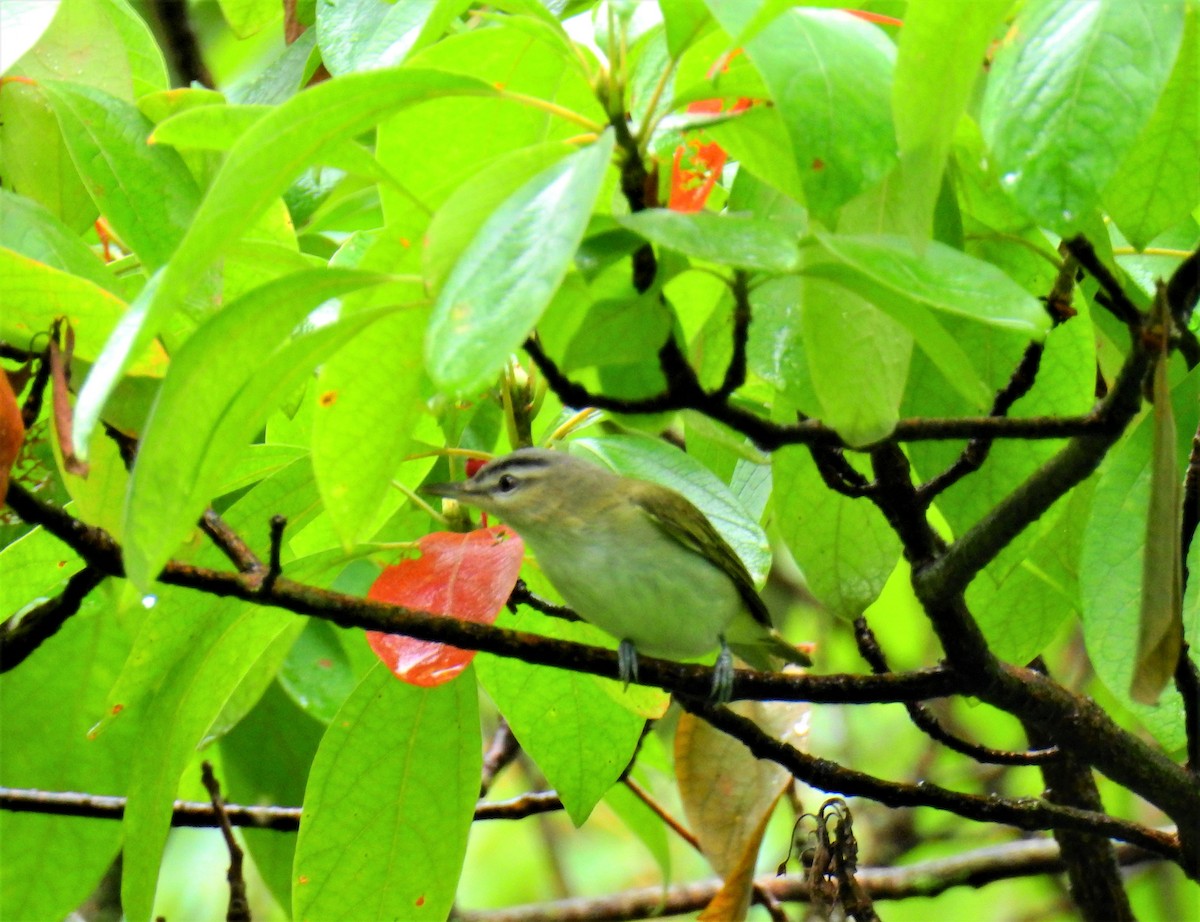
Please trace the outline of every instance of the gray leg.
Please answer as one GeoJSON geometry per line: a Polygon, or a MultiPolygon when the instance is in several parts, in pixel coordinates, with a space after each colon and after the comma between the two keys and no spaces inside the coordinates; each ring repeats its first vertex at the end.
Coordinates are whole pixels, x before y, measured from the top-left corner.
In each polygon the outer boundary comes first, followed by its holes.
{"type": "Polygon", "coordinates": [[[720,639],[721,648],[715,663],[713,673],[713,683],[710,698],[715,704],[725,704],[731,699],[734,674],[733,656],[729,649],[723,636],[720,639]]]}
{"type": "Polygon", "coordinates": [[[627,639],[623,639],[620,643],[618,650],[619,676],[626,688],[632,682],[636,682],[638,677],[638,666],[636,649],[633,643],[627,639]]]}

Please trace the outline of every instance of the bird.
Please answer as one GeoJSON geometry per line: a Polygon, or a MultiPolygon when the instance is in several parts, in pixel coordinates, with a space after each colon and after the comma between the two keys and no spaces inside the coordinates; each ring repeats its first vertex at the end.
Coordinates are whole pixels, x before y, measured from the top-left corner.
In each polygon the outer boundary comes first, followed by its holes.
{"type": "Polygon", "coordinates": [[[619,676],[626,684],[637,679],[637,653],[674,660],[692,659],[717,650],[711,698],[721,704],[732,697],[733,653],[757,669],[772,669],[779,659],[810,666],[808,655],[778,634],[743,562],[698,507],[676,491],[663,485],[622,475],[566,452],[532,447],[519,449],[488,462],[468,480],[425,485],[421,492],[466,503],[501,519],[524,540],[552,585],[581,618],[618,639],[619,676]]]}

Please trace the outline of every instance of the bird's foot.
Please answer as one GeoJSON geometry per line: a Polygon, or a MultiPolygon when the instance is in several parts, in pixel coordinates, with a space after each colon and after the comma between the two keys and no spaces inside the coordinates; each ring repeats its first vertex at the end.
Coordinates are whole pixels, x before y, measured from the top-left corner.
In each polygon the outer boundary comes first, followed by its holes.
{"type": "Polygon", "coordinates": [[[631,682],[636,682],[638,677],[638,661],[635,645],[627,639],[620,641],[618,652],[619,677],[626,689],[631,682]]]}
{"type": "Polygon", "coordinates": [[[720,637],[721,647],[713,668],[713,681],[709,699],[715,704],[725,704],[731,700],[734,675],[734,667],[733,656],[723,637],[720,637]]]}

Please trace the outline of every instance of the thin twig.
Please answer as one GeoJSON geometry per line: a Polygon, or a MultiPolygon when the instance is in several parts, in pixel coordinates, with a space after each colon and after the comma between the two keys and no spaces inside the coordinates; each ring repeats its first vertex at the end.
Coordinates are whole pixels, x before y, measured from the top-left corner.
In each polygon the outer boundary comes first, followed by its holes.
{"type": "MultiPolygon", "coordinates": [[[[873,901],[933,897],[957,887],[977,888],[1000,881],[1061,873],[1064,869],[1057,843],[1048,839],[1027,839],[893,868],[860,868],[855,876],[873,901]]],[[[723,884],[719,879],[672,885],[664,894],[662,886],[649,886],[598,898],[578,898],[492,910],[457,910],[455,917],[458,922],[581,922],[604,919],[630,920],[693,914],[705,908],[723,884]]],[[[811,895],[804,874],[758,877],[756,884],[783,902],[809,902],[811,895]]],[[[1133,846],[1119,845],[1117,851],[1119,862],[1125,867],[1158,859],[1154,856],[1133,846]]]]}
{"type": "MultiPolygon", "coordinates": [[[[932,739],[953,750],[982,763],[1020,766],[1040,765],[1061,757],[1058,748],[1053,746],[1027,751],[1012,751],[995,749],[960,739],[942,726],[930,709],[922,702],[913,701],[904,703],[912,722],[932,739]]],[[[854,623],[855,636],[860,652],[876,674],[884,674],[890,671],[886,658],[865,618],[860,616],[854,623]]]]}
{"type": "Polygon", "coordinates": [[[276,515],[270,519],[270,534],[269,563],[261,584],[261,591],[265,594],[271,593],[282,572],[282,542],[287,523],[286,516],[276,515]]]}
{"type": "MultiPolygon", "coordinates": [[[[0,787],[0,809],[14,812],[113,820],[123,819],[126,804],[125,797],[0,787]]],[[[474,814],[474,820],[516,820],[533,815],[561,810],[563,805],[555,791],[529,793],[501,801],[478,801],[474,814]]],[[[225,804],[225,814],[232,826],[266,829],[282,832],[295,832],[299,827],[303,808],[296,806],[254,806],[225,804]]],[[[179,800],[174,802],[171,821],[172,827],[191,828],[214,828],[220,825],[212,803],[179,800]]]]}
{"type": "Polygon", "coordinates": [[[210,507],[203,514],[199,523],[201,528],[214,544],[241,573],[261,572],[265,567],[246,542],[210,507]]]}
{"type": "Polygon", "coordinates": [[[72,575],[63,591],[57,596],[42,603],[19,617],[11,618],[0,626],[0,673],[9,671],[23,662],[62,627],[70,617],[77,613],[86,597],[106,578],[106,573],[89,566],[72,575]]]}
{"type": "Polygon", "coordinates": [[[245,880],[243,873],[244,854],[235,837],[211,763],[206,760],[201,765],[202,781],[210,797],[215,819],[222,832],[231,861],[226,875],[230,890],[230,897],[226,916],[227,922],[250,922],[251,918],[245,880]]]}

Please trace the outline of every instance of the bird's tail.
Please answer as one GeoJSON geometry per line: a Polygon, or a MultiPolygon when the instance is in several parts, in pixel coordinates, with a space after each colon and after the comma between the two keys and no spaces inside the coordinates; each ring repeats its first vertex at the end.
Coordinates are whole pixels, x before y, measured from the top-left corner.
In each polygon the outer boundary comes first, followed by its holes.
{"type": "Polygon", "coordinates": [[[730,642],[730,649],[750,666],[761,671],[777,671],[781,661],[807,667],[813,664],[809,649],[790,643],[774,628],[764,632],[752,642],[730,642]]]}

